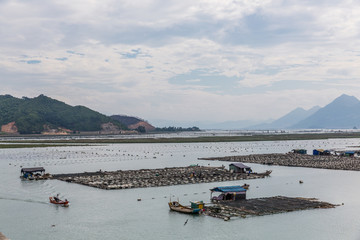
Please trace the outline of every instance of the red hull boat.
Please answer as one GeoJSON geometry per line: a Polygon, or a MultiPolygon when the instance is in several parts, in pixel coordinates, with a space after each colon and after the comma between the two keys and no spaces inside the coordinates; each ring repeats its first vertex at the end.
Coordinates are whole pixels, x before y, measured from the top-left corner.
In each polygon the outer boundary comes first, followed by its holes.
{"type": "Polygon", "coordinates": [[[53,198],[55,197],[49,197],[50,203],[58,205],[68,206],[69,202],[68,200],[62,201],[64,200],[59,200],[57,201],[53,198]]]}

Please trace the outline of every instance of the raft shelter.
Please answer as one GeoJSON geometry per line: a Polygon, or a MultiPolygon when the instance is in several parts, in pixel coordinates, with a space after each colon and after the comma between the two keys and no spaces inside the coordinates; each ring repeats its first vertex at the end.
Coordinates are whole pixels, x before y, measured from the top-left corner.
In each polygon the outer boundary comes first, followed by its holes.
{"type": "Polygon", "coordinates": [[[223,187],[216,187],[212,189],[210,189],[211,193],[211,200],[216,202],[217,201],[235,201],[239,200],[246,199],[246,189],[240,186],[225,186],[223,187]],[[217,192],[221,194],[217,196],[212,196],[214,192],[217,192]]]}
{"type": "Polygon", "coordinates": [[[313,151],[313,155],[331,155],[331,151],[330,150],[318,149],[314,149],[313,151]]]}
{"type": "Polygon", "coordinates": [[[252,169],[248,166],[247,166],[242,163],[232,163],[229,165],[229,169],[231,172],[240,173],[251,173],[252,171],[252,169]]]}
{"type": "Polygon", "coordinates": [[[305,149],[293,149],[292,152],[298,154],[307,154],[307,150],[305,149]]]}
{"type": "Polygon", "coordinates": [[[23,179],[27,179],[31,180],[35,178],[33,177],[40,176],[44,175],[45,171],[46,170],[42,167],[36,167],[34,168],[22,168],[21,171],[21,176],[23,179]]]}

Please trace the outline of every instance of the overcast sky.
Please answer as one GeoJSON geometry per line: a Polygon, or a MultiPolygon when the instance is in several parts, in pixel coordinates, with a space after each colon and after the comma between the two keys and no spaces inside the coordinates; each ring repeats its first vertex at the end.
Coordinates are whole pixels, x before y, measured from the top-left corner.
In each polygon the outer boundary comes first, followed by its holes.
{"type": "Polygon", "coordinates": [[[0,0],[0,94],[8,94],[18,97],[34,97],[43,94],[71,105],[83,105],[107,115],[122,114],[138,116],[145,119],[190,120],[206,120],[219,121],[251,119],[255,120],[276,119],[298,107],[308,109],[316,105],[324,106],[343,93],[360,98],[360,1],[318,0],[314,1],[246,0],[237,1],[185,0],[177,1],[135,0],[0,0]]]}

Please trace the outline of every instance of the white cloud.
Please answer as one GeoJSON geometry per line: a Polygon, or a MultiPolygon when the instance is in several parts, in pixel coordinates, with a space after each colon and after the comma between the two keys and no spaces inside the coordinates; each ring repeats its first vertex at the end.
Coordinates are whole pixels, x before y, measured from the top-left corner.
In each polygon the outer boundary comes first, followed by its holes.
{"type": "Polygon", "coordinates": [[[74,0],[70,4],[63,1],[45,1],[41,0],[21,1],[0,1],[0,56],[1,94],[32,97],[42,93],[74,105],[84,105],[107,114],[123,113],[149,118],[216,120],[265,119],[278,117],[297,107],[308,107],[329,102],[344,92],[357,96],[360,89],[358,82],[360,59],[360,52],[355,51],[359,45],[360,4],[356,1],[268,1],[243,0],[239,1],[173,1],[145,0],[141,1],[89,0],[74,0]],[[170,80],[176,78],[180,79],[175,83],[170,80]],[[178,76],[188,76],[183,80],[178,76]],[[321,91],[311,89],[320,87],[321,91]]]}

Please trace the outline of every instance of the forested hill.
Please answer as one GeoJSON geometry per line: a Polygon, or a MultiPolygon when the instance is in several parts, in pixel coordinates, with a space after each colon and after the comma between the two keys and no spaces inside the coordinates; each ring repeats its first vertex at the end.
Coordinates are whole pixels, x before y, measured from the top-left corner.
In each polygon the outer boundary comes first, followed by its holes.
{"type": "Polygon", "coordinates": [[[136,124],[136,123],[144,121],[142,122],[146,121],[137,117],[122,115],[112,115],[111,118],[112,118],[119,121],[125,125],[129,126],[130,125],[136,124]]]}
{"type": "Polygon", "coordinates": [[[43,95],[33,98],[29,98],[25,97],[21,98],[16,98],[10,95],[0,95],[0,124],[4,130],[6,125],[13,124],[12,128],[17,130],[18,133],[23,134],[38,134],[50,129],[65,129],[68,131],[76,132],[89,131],[101,131],[104,125],[108,122],[107,126],[109,129],[109,124],[118,129],[126,129],[126,127],[118,121],[83,106],[72,106],[68,105],[63,102],[53,99],[43,95]]]}
{"type": "Polygon", "coordinates": [[[122,115],[114,115],[110,117],[116,120],[127,126],[130,129],[137,130],[137,131],[142,133],[146,132],[150,132],[155,131],[156,128],[146,121],[137,117],[128,116],[122,115]]]}

